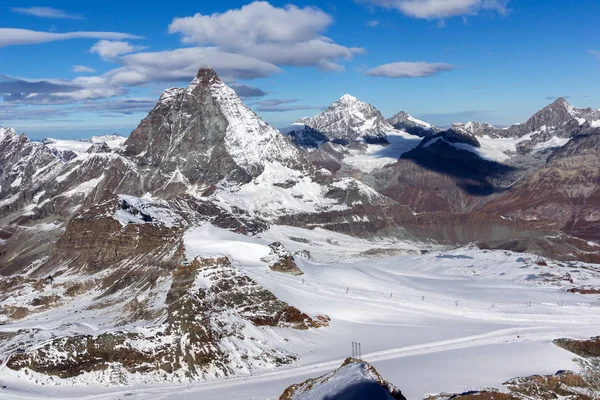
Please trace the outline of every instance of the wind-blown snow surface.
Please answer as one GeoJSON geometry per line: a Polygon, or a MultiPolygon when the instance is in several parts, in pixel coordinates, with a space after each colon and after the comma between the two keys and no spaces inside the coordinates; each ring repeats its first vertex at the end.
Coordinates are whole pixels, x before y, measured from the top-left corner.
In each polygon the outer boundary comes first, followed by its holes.
{"type": "MultiPolygon", "coordinates": [[[[545,267],[536,256],[502,251],[489,251],[468,247],[445,251],[433,248],[423,255],[416,244],[386,240],[368,241],[326,231],[276,226],[256,237],[240,235],[207,224],[187,231],[184,240],[188,260],[198,256],[227,255],[235,265],[282,300],[312,315],[328,315],[331,319],[330,327],[301,331],[256,329],[255,334],[267,341],[276,336],[285,338],[285,348],[300,355],[299,363],[290,367],[219,381],[193,382],[185,385],[161,384],[131,387],[103,387],[97,384],[74,387],[35,386],[22,375],[0,365],[0,385],[8,385],[0,394],[5,399],[43,398],[130,399],[276,399],[288,385],[334,370],[351,352],[351,341],[361,342],[363,358],[377,368],[383,377],[399,388],[408,399],[421,399],[426,392],[457,391],[492,386],[498,387],[507,379],[518,376],[555,373],[559,369],[577,369],[572,354],[553,345],[551,340],[561,337],[587,338],[599,334],[600,307],[591,306],[596,297],[567,293],[563,290],[575,284],[600,285],[600,266],[579,263],[561,264],[547,259],[545,267]],[[268,253],[268,244],[279,240],[292,252],[309,250],[311,258],[296,256],[296,260],[304,275],[297,277],[270,271],[260,259],[268,253]]],[[[57,315],[46,313],[35,323],[28,319],[2,326],[2,332],[34,327],[42,329],[55,328],[57,315]]],[[[78,325],[69,325],[69,330],[82,329],[85,333],[106,319],[97,313],[95,321],[81,317],[78,325]]]]}

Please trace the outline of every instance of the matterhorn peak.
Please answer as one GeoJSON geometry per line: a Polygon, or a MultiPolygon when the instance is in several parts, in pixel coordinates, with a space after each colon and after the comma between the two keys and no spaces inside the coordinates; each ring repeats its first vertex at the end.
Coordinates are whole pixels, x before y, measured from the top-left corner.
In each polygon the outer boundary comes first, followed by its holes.
{"type": "Polygon", "coordinates": [[[222,82],[213,69],[202,68],[187,88],[171,88],[164,92],[157,105],[132,133],[126,141],[126,154],[136,157],[138,162],[160,169],[161,176],[171,176],[177,169],[190,183],[213,184],[228,176],[236,176],[235,181],[246,181],[261,173],[265,162],[276,161],[286,164],[298,158],[295,148],[273,128],[263,121],[242,102],[232,89],[222,82]]]}
{"type": "Polygon", "coordinates": [[[220,83],[221,80],[215,71],[211,68],[206,67],[200,69],[195,77],[188,87],[188,91],[193,90],[198,87],[206,88],[216,83],[220,83]]]}

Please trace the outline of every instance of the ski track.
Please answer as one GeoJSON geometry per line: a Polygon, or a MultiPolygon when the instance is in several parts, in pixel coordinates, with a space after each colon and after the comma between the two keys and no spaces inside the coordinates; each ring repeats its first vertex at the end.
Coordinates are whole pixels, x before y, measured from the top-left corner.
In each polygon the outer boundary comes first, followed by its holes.
{"type": "MultiPolygon", "coordinates": [[[[229,254],[233,264],[281,299],[312,315],[329,315],[332,319],[329,327],[305,331],[277,330],[300,356],[299,364],[227,379],[187,383],[149,384],[122,387],[38,385],[18,379],[2,365],[0,369],[0,384],[9,386],[0,392],[0,398],[10,400],[39,399],[43,398],[100,400],[127,399],[264,399],[276,397],[288,386],[336,369],[350,353],[350,340],[362,341],[364,353],[363,359],[383,368],[392,383],[413,396],[408,398],[423,398],[425,391],[447,390],[455,371],[446,371],[442,381],[433,386],[407,381],[394,368],[406,372],[406,363],[421,365],[475,351],[483,362],[492,362],[496,356],[509,354],[511,371],[497,370],[479,382],[464,381],[463,385],[491,384],[500,387],[503,380],[513,377],[513,367],[524,373],[554,373],[557,369],[578,368],[572,361],[573,355],[551,344],[552,340],[561,337],[587,338],[598,334],[599,307],[590,307],[594,297],[562,292],[560,286],[530,282],[526,278],[559,269],[556,265],[541,267],[522,259],[532,256],[507,252],[488,252],[469,248],[381,258],[367,258],[359,254],[369,248],[412,248],[408,243],[372,243],[339,235],[279,226],[258,237],[241,236],[217,228],[204,226],[185,239],[188,259],[200,254],[229,254]],[[305,275],[291,276],[270,271],[259,259],[272,239],[280,240],[291,252],[309,248],[315,260],[297,260],[305,275]],[[542,361],[535,363],[520,358],[520,349],[533,347],[527,357],[539,357],[542,361]],[[308,237],[310,244],[285,239],[290,237],[308,237]],[[336,245],[324,241],[327,236],[335,238],[336,245]],[[348,251],[342,258],[338,250],[348,251]],[[247,389],[253,393],[245,397],[247,389]]],[[[92,334],[102,330],[105,316],[95,313],[74,317],[62,312],[66,319],[53,318],[53,311],[46,311],[31,318],[2,326],[3,332],[38,326],[49,332],[67,328],[62,335],[84,330],[92,334]]],[[[468,358],[460,366],[468,371],[477,371],[468,358]]],[[[598,278],[586,275],[581,279],[588,283],[598,282],[598,278]]],[[[78,301],[85,306],[87,300],[83,298],[78,301]]]]}

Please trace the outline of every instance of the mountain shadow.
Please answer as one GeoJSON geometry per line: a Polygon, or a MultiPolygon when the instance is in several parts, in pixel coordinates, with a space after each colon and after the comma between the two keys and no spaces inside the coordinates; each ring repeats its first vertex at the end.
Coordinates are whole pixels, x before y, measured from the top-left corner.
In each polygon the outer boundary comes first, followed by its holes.
{"type": "Polygon", "coordinates": [[[521,169],[483,158],[473,151],[459,148],[459,146],[470,146],[475,150],[481,146],[475,137],[449,130],[435,135],[424,138],[416,148],[401,155],[401,159],[411,160],[421,167],[457,179],[456,185],[472,196],[488,196],[496,192],[503,191],[505,186],[515,179],[516,175],[521,169]]]}

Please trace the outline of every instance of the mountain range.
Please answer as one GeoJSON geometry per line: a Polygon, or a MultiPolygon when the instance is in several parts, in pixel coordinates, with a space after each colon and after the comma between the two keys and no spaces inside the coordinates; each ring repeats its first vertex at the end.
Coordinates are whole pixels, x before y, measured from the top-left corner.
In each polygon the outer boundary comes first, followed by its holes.
{"type": "MultiPolygon", "coordinates": [[[[140,379],[179,381],[195,377],[218,378],[296,362],[290,343],[297,339],[287,332],[328,327],[328,316],[306,311],[278,298],[282,295],[260,279],[239,269],[234,261],[205,247],[193,253],[196,236],[210,242],[212,229],[249,238],[239,242],[251,265],[266,265],[274,273],[302,274],[300,260],[312,257],[307,251],[289,252],[281,241],[308,243],[308,239],[274,234],[279,229],[306,229],[324,237],[344,234],[362,241],[400,240],[415,246],[453,248],[470,245],[485,251],[492,249],[521,251],[568,262],[600,262],[600,114],[600,110],[574,108],[562,97],[533,115],[527,122],[501,129],[479,122],[459,123],[444,130],[400,112],[388,120],[373,106],[347,94],[316,116],[301,119],[279,132],[250,110],[212,69],[201,69],[188,87],[167,89],[129,137],[105,136],[83,141],[46,140],[37,143],[9,128],[0,128],[0,277],[1,323],[7,324],[58,311],[66,323],[59,338],[50,333],[8,335],[0,346],[7,368],[17,371],[30,370],[45,377],[75,378],[87,375],[109,384],[126,372],[140,379]],[[94,330],[84,325],[75,330],[75,309],[100,320],[94,330]],[[86,305],[73,309],[69,299],[86,305]],[[272,334],[264,334],[264,327],[273,328],[272,334]]],[[[370,248],[371,254],[390,249],[370,248]]],[[[337,246],[330,237],[324,246],[337,246]]]]}

